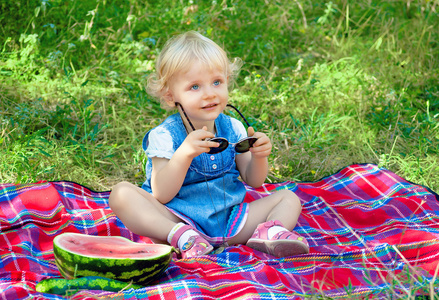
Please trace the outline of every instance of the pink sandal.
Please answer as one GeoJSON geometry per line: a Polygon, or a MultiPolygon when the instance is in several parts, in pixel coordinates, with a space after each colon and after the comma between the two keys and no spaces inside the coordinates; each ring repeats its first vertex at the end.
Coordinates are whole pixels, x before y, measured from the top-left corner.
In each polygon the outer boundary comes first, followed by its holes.
{"type": "Polygon", "coordinates": [[[270,239],[268,239],[268,229],[274,226],[283,226],[282,223],[276,220],[277,221],[270,221],[260,224],[246,244],[249,247],[259,251],[264,252],[277,257],[283,257],[292,256],[309,253],[309,245],[305,238],[301,237],[296,232],[285,231],[277,233],[270,239]]]}
{"type": "MultiPolygon", "coordinates": [[[[213,250],[213,246],[202,237],[200,235],[196,235],[190,237],[186,243],[184,244],[180,250],[180,254],[182,258],[191,258],[199,256],[208,254],[213,250]]],[[[188,230],[193,229],[190,225],[185,225],[176,231],[176,232],[172,238],[171,242],[171,246],[177,249],[178,247],[178,240],[183,233],[188,230]]]]}

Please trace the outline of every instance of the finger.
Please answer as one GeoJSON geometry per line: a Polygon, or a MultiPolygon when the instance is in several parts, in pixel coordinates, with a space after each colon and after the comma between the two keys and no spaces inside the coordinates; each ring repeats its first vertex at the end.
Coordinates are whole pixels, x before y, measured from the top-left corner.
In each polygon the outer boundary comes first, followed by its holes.
{"type": "Polygon", "coordinates": [[[253,145],[255,147],[257,147],[265,145],[270,143],[270,141],[266,135],[262,134],[259,132],[255,132],[253,136],[253,137],[257,138],[257,139],[253,145]]]}
{"type": "Polygon", "coordinates": [[[251,147],[252,152],[262,152],[267,151],[271,152],[272,146],[269,140],[267,141],[262,140],[264,139],[258,139],[253,145],[252,149],[251,147]]]}
{"type": "Polygon", "coordinates": [[[204,127],[200,130],[203,132],[203,137],[204,139],[209,138],[214,138],[215,136],[215,134],[209,131],[208,132],[207,126],[202,126],[204,127]]]}
{"type": "Polygon", "coordinates": [[[271,148],[272,148],[270,144],[266,144],[258,145],[255,146],[256,142],[253,147],[250,149],[252,149],[257,152],[263,152],[261,151],[271,150],[271,148]]]}
{"type": "Polygon", "coordinates": [[[251,125],[248,129],[248,136],[253,136],[255,133],[255,131],[253,127],[251,125]]]}
{"type": "Polygon", "coordinates": [[[265,149],[251,148],[250,150],[252,154],[253,155],[257,157],[268,157],[271,153],[271,149],[265,149]]]}
{"type": "Polygon", "coordinates": [[[219,147],[220,145],[220,143],[215,141],[209,140],[211,139],[207,139],[205,140],[206,144],[205,145],[210,148],[213,147],[219,147]]]}

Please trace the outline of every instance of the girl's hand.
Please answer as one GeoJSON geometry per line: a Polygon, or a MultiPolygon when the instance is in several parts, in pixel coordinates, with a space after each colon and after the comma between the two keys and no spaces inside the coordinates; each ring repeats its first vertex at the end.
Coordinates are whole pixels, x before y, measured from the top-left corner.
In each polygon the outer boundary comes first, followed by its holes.
{"type": "Polygon", "coordinates": [[[252,148],[250,148],[250,151],[254,157],[260,158],[264,158],[269,156],[271,154],[272,146],[271,142],[267,135],[265,133],[259,132],[255,132],[253,127],[249,127],[248,130],[248,136],[252,136],[257,138],[258,140],[254,143],[252,148]]]}
{"type": "Polygon", "coordinates": [[[211,147],[218,147],[220,143],[206,140],[206,139],[215,137],[214,134],[208,131],[206,125],[201,129],[190,132],[180,147],[183,152],[192,159],[203,153],[209,152],[211,147]]]}

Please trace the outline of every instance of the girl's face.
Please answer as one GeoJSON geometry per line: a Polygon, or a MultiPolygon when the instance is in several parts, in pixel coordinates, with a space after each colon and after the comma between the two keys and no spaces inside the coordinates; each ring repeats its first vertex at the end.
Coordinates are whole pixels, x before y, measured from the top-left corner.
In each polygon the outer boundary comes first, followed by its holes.
{"type": "Polygon", "coordinates": [[[228,87],[227,76],[223,70],[215,69],[211,69],[200,61],[196,60],[188,70],[174,74],[170,80],[168,85],[169,89],[164,98],[168,105],[173,107],[177,101],[182,105],[186,113],[196,129],[200,129],[204,126],[207,126],[208,130],[213,132],[214,122],[217,117],[226,107],[228,100],[228,87]]]}

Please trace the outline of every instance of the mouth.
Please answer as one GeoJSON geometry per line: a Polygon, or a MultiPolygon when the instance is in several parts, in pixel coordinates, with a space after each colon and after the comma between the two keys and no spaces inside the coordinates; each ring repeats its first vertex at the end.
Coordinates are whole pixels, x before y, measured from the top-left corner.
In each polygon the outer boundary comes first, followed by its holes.
{"type": "Polygon", "coordinates": [[[219,104],[214,103],[210,103],[212,104],[209,104],[205,106],[202,107],[202,109],[210,109],[215,107],[219,104]]]}

